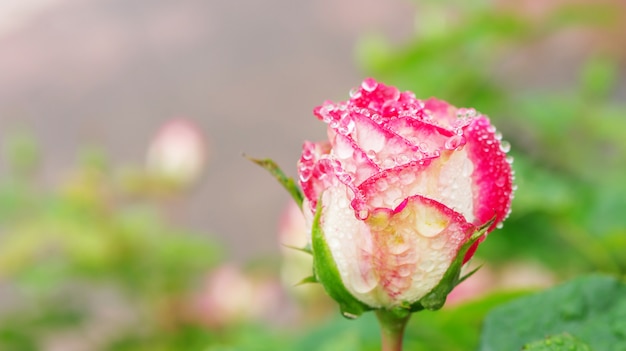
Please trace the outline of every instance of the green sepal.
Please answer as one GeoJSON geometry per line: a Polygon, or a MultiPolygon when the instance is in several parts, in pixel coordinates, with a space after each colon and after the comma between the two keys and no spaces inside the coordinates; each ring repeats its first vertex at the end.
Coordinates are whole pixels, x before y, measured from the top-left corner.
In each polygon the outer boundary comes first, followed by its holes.
{"type": "Polygon", "coordinates": [[[486,235],[487,231],[495,221],[495,217],[484,224],[475,231],[467,242],[461,246],[456,257],[451,264],[444,275],[439,284],[421,299],[410,306],[410,311],[415,312],[423,309],[432,310],[438,310],[443,306],[449,293],[459,284],[477,271],[479,267],[466,275],[462,277],[460,276],[463,263],[466,254],[473,244],[474,244],[482,237],[486,235]]]}
{"type": "Polygon", "coordinates": [[[483,267],[482,263],[481,265],[480,265],[471,271],[459,278],[457,284],[455,285],[459,285],[460,284],[468,278],[475,274],[479,269],[483,267]]]}
{"type": "Polygon", "coordinates": [[[260,166],[270,172],[270,173],[289,193],[301,210],[304,197],[300,189],[297,185],[293,178],[287,177],[281,169],[273,160],[269,159],[258,159],[252,158],[244,154],[243,156],[249,160],[260,166]]]}
{"type": "Polygon", "coordinates": [[[298,247],[290,245],[283,244],[281,245],[287,248],[305,253],[312,255],[313,253],[312,249],[310,244],[308,244],[303,247],[298,247]]]}
{"type": "Polygon", "coordinates": [[[326,291],[333,299],[339,303],[341,312],[343,316],[349,319],[354,319],[372,308],[357,299],[348,291],[344,285],[337,267],[327,243],[322,229],[320,225],[320,219],[322,210],[321,201],[318,201],[316,212],[313,222],[312,232],[313,265],[317,281],[320,282],[326,291]]]}
{"type": "Polygon", "coordinates": [[[317,278],[313,275],[305,278],[304,278],[294,285],[295,286],[312,283],[318,283],[318,282],[317,278]]]}

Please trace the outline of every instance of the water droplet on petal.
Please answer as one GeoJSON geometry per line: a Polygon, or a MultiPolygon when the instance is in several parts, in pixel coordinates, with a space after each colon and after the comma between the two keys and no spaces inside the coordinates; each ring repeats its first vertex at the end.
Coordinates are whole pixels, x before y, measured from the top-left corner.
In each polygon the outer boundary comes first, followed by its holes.
{"type": "Polygon", "coordinates": [[[372,92],[377,88],[378,84],[375,80],[371,78],[367,78],[362,82],[361,86],[363,89],[364,90],[368,92],[372,92]]]}
{"type": "Polygon", "coordinates": [[[371,117],[372,121],[373,121],[378,124],[381,124],[383,122],[383,118],[378,114],[373,114],[371,117]]]}
{"type": "Polygon", "coordinates": [[[366,209],[362,209],[358,211],[357,215],[359,219],[363,220],[367,219],[369,215],[369,211],[366,209]]]}
{"type": "Polygon", "coordinates": [[[377,277],[374,269],[368,265],[368,267],[363,267],[356,272],[352,272],[350,279],[350,283],[352,287],[357,293],[361,293],[365,294],[373,290],[378,284],[378,277],[377,277]]]}
{"type": "Polygon", "coordinates": [[[414,181],[416,176],[415,175],[413,172],[409,171],[405,171],[400,174],[400,179],[402,183],[406,185],[410,184],[414,181]]]}
{"type": "Polygon", "coordinates": [[[408,163],[410,159],[407,155],[401,154],[396,157],[396,162],[398,165],[402,165],[408,163]]]}
{"type": "Polygon", "coordinates": [[[437,250],[441,249],[445,246],[446,242],[446,238],[443,236],[441,237],[435,238],[435,239],[431,241],[430,247],[435,250],[437,250]]]}
{"type": "Polygon", "coordinates": [[[429,272],[433,270],[434,266],[434,262],[431,260],[425,260],[419,263],[419,269],[425,272],[429,272]]]}
{"type": "Polygon", "coordinates": [[[383,161],[381,166],[386,169],[388,169],[394,167],[396,164],[396,162],[393,157],[389,157],[384,160],[383,161]]]}
{"type": "Polygon", "coordinates": [[[349,174],[345,173],[341,173],[337,175],[340,182],[344,183],[345,184],[349,184],[352,182],[352,178],[349,174]]]}
{"type": "Polygon", "coordinates": [[[400,277],[406,277],[412,274],[413,272],[413,266],[411,265],[403,265],[398,267],[397,272],[400,277]]]}
{"type": "Polygon", "coordinates": [[[461,146],[465,144],[466,140],[465,139],[462,135],[453,135],[445,141],[444,146],[446,149],[450,150],[454,150],[461,146]]]}
{"type": "Polygon", "coordinates": [[[506,179],[504,176],[500,176],[496,181],[496,183],[495,181],[496,186],[501,187],[505,185],[506,179]]]}
{"type": "Polygon", "coordinates": [[[313,157],[313,152],[310,147],[305,147],[302,153],[302,158],[305,160],[311,160],[313,157]]]}
{"type": "Polygon", "coordinates": [[[376,184],[377,189],[382,192],[386,190],[388,186],[387,182],[383,179],[381,179],[377,181],[376,184]]]}
{"type": "Polygon", "coordinates": [[[351,134],[352,132],[355,128],[355,123],[353,119],[349,116],[346,116],[340,121],[338,125],[337,130],[340,134],[347,135],[351,134]]]}
{"type": "Polygon", "coordinates": [[[356,88],[354,88],[350,90],[349,94],[350,98],[355,99],[357,99],[361,97],[361,93],[360,89],[356,88]]]}
{"type": "Polygon", "coordinates": [[[501,141],[500,148],[501,151],[505,153],[509,152],[511,147],[510,143],[506,141],[501,141]]]}
{"type": "Polygon", "coordinates": [[[308,181],[311,178],[312,174],[312,170],[307,168],[305,169],[301,169],[299,173],[299,179],[304,183],[308,181]]]}

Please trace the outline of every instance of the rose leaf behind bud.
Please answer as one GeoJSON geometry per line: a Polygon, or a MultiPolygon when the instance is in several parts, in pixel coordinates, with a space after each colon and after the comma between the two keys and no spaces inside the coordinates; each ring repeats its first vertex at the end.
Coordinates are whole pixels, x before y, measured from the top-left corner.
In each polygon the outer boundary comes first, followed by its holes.
{"type": "Polygon", "coordinates": [[[244,154],[244,157],[265,169],[286,189],[300,208],[301,210],[303,199],[303,195],[300,189],[296,184],[293,178],[287,177],[281,169],[273,160],[269,159],[257,159],[249,157],[244,154]]]}

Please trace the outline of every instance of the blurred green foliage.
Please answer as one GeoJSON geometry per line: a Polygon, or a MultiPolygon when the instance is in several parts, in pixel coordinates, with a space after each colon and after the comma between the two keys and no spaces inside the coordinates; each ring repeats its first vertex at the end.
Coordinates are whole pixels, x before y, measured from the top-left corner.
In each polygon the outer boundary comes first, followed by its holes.
{"type": "Polygon", "coordinates": [[[108,330],[107,339],[87,344],[102,350],[141,350],[178,349],[177,343],[187,344],[193,340],[193,333],[188,332],[183,317],[175,308],[189,290],[219,260],[218,247],[205,236],[177,229],[165,223],[156,203],[135,195],[123,179],[116,177],[103,157],[95,152],[87,152],[77,169],[72,170],[68,180],[49,189],[37,182],[37,166],[39,157],[35,141],[24,135],[17,135],[7,139],[5,147],[8,171],[0,180],[0,287],[10,293],[0,306],[0,350],[43,350],[53,334],[68,331],[85,333],[95,323],[104,323],[103,329],[108,330]],[[93,311],[97,305],[124,311],[120,315],[131,315],[128,321],[109,321],[113,326],[101,321],[103,312],[93,311]]]}

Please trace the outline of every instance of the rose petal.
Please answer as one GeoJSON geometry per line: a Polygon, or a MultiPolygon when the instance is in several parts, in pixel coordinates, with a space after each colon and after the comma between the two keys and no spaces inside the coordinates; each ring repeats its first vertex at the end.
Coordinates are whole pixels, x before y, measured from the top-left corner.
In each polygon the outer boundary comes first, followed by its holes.
{"type": "Polygon", "coordinates": [[[331,147],[330,143],[326,141],[315,143],[306,141],[303,145],[303,151],[298,164],[299,183],[305,196],[309,201],[314,209],[321,192],[330,185],[329,177],[324,174],[324,168],[320,168],[319,161],[330,153],[331,147]]]}
{"type": "Polygon", "coordinates": [[[438,157],[410,163],[405,165],[384,171],[372,177],[358,187],[359,191],[371,210],[378,208],[395,208],[405,199],[414,195],[420,195],[437,201],[462,214],[469,223],[474,221],[474,203],[471,173],[474,170],[465,150],[443,150],[442,154],[438,157]]]}
{"type": "Polygon", "coordinates": [[[333,153],[337,159],[341,161],[345,168],[345,171],[351,174],[354,179],[354,184],[359,184],[381,170],[355,142],[352,138],[341,134],[335,134],[332,138],[334,147],[333,148],[333,153]]]}
{"type": "Polygon", "coordinates": [[[432,157],[437,155],[445,146],[446,141],[455,134],[451,131],[432,124],[427,123],[418,119],[412,118],[398,118],[391,121],[387,125],[388,128],[404,138],[409,142],[417,146],[419,151],[423,157],[432,157]]]}
{"type": "Polygon", "coordinates": [[[482,224],[496,217],[496,221],[491,229],[495,228],[496,224],[504,220],[510,209],[513,180],[512,170],[506,159],[506,153],[502,150],[500,141],[496,138],[495,129],[484,115],[475,119],[465,130],[465,135],[467,139],[467,152],[474,166],[474,171],[472,175],[474,186],[474,202],[475,224],[482,224]]]}
{"type": "Polygon", "coordinates": [[[469,238],[475,227],[466,221],[462,215],[435,201],[421,196],[411,196],[394,209],[379,209],[372,213],[365,222],[356,219],[351,208],[347,204],[346,192],[336,187],[325,192],[322,199],[323,209],[323,231],[345,286],[355,297],[373,307],[398,305],[404,301],[415,301],[430,291],[440,280],[463,243],[469,238]]]}
{"type": "Polygon", "coordinates": [[[397,157],[401,155],[414,155],[419,152],[417,146],[413,145],[405,139],[389,130],[377,124],[370,119],[362,116],[358,116],[354,119],[357,121],[353,136],[355,142],[375,164],[382,168],[389,168],[397,165],[397,157]]]}

